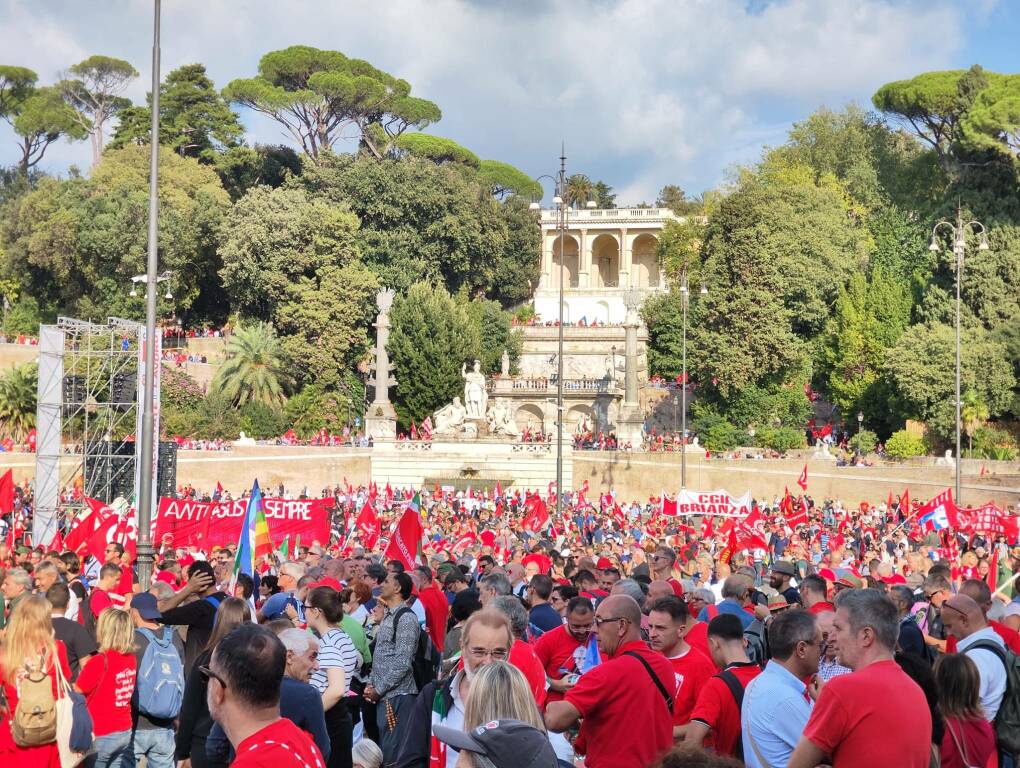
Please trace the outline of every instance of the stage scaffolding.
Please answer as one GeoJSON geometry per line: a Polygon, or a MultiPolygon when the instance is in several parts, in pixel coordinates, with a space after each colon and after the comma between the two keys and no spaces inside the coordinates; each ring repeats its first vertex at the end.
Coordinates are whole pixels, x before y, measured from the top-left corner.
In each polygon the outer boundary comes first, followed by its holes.
{"type": "Polygon", "coordinates": [[[62,517],[73,519],[82,510],[84,496],[110,502],[119,495],[131,500],[136,486],[136,435],[139,417],[138,397],[140,375],[143,367],[144,326],[133,321],[111,316],[104,325],[61,316],[55,324],[40,327],[35,510],[32,542],[45,544],[53,538],[62,517]]]}

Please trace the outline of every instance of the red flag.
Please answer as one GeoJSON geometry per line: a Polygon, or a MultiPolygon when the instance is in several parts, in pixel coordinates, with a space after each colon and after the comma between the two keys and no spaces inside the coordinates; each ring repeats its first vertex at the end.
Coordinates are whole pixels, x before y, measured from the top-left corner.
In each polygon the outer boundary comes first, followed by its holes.
{"type": "Polygon", "coordinates": [[[612,515],[614,520],[622,530],[626,525],[626,516],[618,504],[613,504],[612,515]]]}
{"type": "Polygon", "coordinates": [[[92,510],[86,517],[72,522],[72,525],[65,539],[64,544],[67,550],[80,554],[81,549],[85,546],[93,534],[101,516],[92,510]]]}
{"type": "Polygon", "coordinates": [[[471,546],[477,542],[477,537],[473,531],[467,531],[458,538],[453,544],[451,548],[452,555],[459,556],[470,546],[471,546]]]}
{"type": "Polygon", "coordinates": [[[381,530],[381,522],[371,503],[366,501],[361,510],[358,517],[354,523],[361,535],[361,541],[366,549],[372,549],[377,545],[381,530]]]}
{"type": "Polygon", "coordinates": [[[707,542],[713,538],[714,534],[713,525],[714,517],[710,515],[706,515],[703,520],[702,539],[707,542]]]}
{"type": "Polygon", "coordinates": [[[990,591],[994,594],[998,587],[998,559],[999,547],[997,544],[992,546],[992,553],[989,562],[989,570],[986,578],[990,591]]]}
{"type": "Polygon", "coordinates": [[[792,499],[787,495],[789,502],[788,506],[784,510],[784,516],[787,523],[790,527],[795,529],[799,525],[806,525],[808,521],[807,507],[803,499],[798,499],[799,508],[799,512],[794,513],[794,505],[792,499]]]}
{"type": "Polygon", "coordinates": [[[86,545],[86,554],[94,557],[101,562],[105,562],[105,551],[108,543],[114,540],[120,522],[118,514],[113,513],[100,520],[96,526],[86,545]]]}
{"type": "Polygon", "coordinates": [[[525,501],[526,513],[521,524],[523,529],[533,533],[537,533],[544,529],[550,522],[550,517],[546,503],[542,500],[540,496],[536,495],[525,501]]]}
{"type": "Polygon", "coordinates": [[[495,494],[496,498],[502,498],[503,494],[503,490],[500,482],[497,478],[495,486],[495,494]]]}
{"type": "Polygon", "coordinates": [[[807,481],[808,477],[807,468],[807,464],[805,463],[799,478],[798,478],[797,483],[805,492],[807,489],[807,481]]]}
{"type": "Polygon", "coordinates": [[[416,566],[421,553],[421,543],[423,530],[419,514],[412,509],[408,509],[404,512],[384,553],[384,560],[398,560],[403,564],[406,570],[413,570],[416,566]]]}
{"type": "Polygon", "coordinates": [[[676,499],[668,499],[663,491],[661,501],[661,514],[668,516],[676,516],[678,511],[678,503],[676,499]]]}
{"type": "Polygon", "coordinates": [[[223,487],[219,481],[217,481],[216,488],[216,494],[217,498],[221,498],[224,490],[223,487]]]}
{"type": "Polygon", "coordinates": [[[13,511],[14,493],[14,488],[13,473],[12,469],[8,469],[0,478],[0,514],[4,515],[9,514],[13,511]]]}

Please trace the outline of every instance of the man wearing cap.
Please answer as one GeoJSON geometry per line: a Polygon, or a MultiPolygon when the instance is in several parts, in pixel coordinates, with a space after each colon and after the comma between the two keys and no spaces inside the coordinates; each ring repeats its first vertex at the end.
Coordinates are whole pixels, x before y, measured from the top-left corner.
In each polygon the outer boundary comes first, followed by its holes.
{"type": "Polygon", "coordinates": [[[546,726],[553,732],[563,732],[581,720],[580,734],[574,745],[578,753],[587,753],[585,763],[588,768],[645,768],[673,745],[673,700],[676,694],[675,676],[668,660],[648,647],[640,636],[641,612],[637,602],[627,595],[611,595],[602,601],[595,613],[596,633],[603,662],[583,674],[561,701],[549,701],[545,715],[546,726]],[[626,727],[627,723],[639,724],[639,727],[626,727]]]}
{"type": "Polygon", "coordinates": [[[769,582],[771,587],[781,594],[789,605],[799,605],[801,600],[799,591],[791,585],[791,579],[797,575],[793,562],[780,560],[774,563],[771,569],[769,582]]]}
{"type": "MultiPolygon", "coordinates": [[[[531,725],[518,720],[507,719],[486,723],[467,733],[459,729],[437,725],[433,729],[436,738],[463,754],[480,755],[497,768],[556,768],[557,759],[546,735],[531,725]]],[[[469,765],[477,765],[472,759],[469,765]]]]}
{"type": "Polygon", "coordinates": [[[303,590],[299,589],[298,582],[306,573],[305,565],[292,561],[286,561],[280,567],[278,578],[278,585],[281,591],[267,599],[258,613],[258,621],[263,622],[287,617],[286,610],[287,606],[293,607],[296,612],[299,621],[304,621],[303,602],[307,589],[303,590]]]}
{"type": "Polygon", "coordinates": [[[151,768],[173,768],[175,744],[173,718],[163,719],[152,717],[139,711],[139,693],[148,686],[155,686],[163,680],[159,675],[148,675],[141,664],[151,641],[167,647],[172,647],[183,661],[184,647],[180,637],[173,627],[161,625],[162,614],[158,609],[156,596],[149,592],[142,592],[133,596],[130,605],[131,616],[135,626],[135,652],[138,674],[132,700],[133,744],[135,764],[144,757],[151,768]]]}

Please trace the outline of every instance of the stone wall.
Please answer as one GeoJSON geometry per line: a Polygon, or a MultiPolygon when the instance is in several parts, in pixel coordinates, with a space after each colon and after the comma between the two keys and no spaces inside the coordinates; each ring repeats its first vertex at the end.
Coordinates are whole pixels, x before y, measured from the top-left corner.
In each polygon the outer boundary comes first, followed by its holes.
{"type": "MultiPolygon", "coordinates": [[[[458,456],[435,454],[427,459],[395,451],[380,451],[374,462],[371,449],[266,446],[247,446],[224,452],[181,451],[178,455],[178,481],[204,490],[214,488],[217,482],[235,494],[249,487],[256,476],[265,489],[283,483],[294,491],[307,486],[313,494],[326,485],[341,484],[345,477],[353,484],[367,483],[374,473],[377,482],[403,483],[413,477],[456,476],[465,467],[477,469],[480,477],[515,477],[518,486],[545,487],[555,472],[555,449],[538,461],[522,456],[504,456],[502,450],[488,450],[481,444],[463,444],[458,456]]],[[[896,497],[908,488],[913,499],[925,499],[954,484],[953,469],[930,466],[895,465],[867,468],[836,468],[833,462],[808,459],[809,490],[816,499],[837,497],[849,503],[884,501],[890,492],[896,497]]],[[[594,497],[597,490],[613,486],[622,500],[645,499],[665,491],[673,493],[680,487],[680,454],[576,452],[566,450],[565,482],[577,487],[588,479],[594,497]]],[[[688,455],[687,488],[704,491],[722,488],[739,495],[748,490],[759,497],[782,494],[784,486],[794,491],[805,460],[706,460],[703,455],[688,455]]],[[[1020,469],[1016,463],[986,462],[987,475],[980,476],[980,467],[965,463],[963,502],[969,505],[995,500],[999,505],[1013,505],[1020,501],[1020,469]]],[[[34,454],[0,454],[0,473],[12,467],[16,483],[34,478],[34,454]]],[[[487,484],[480,480],[474,484],[479,487],[487,484]]]]}
{"type": "MultiPolygon", "coordinates": [[[[808,459],[808,489],[814,499],[839,498],[848,503],[885,501],[889,493],[898,496],[908,488],[913,499],[926,499],[954,484],[954,469],[929,466],[892,465],[864,468],[836,467],[835,462],[808,459]]],[[[575,452],[573,456],[573,479],[576,486],[588,480],[592,489],[614,486],[622,498],[645,500],[662,492],[674,493],[681,485],[681,456],[677,453],[575,452]]],[[[785,486],[799,492],[796,482],[805,463],[805,459],[765,460],[705,459],[703,450],[687,454],[687,489],[708,491],[722,488],[738,496],[749,490],[758,498],[782,494],[785,486]]],[[[1000,465],[981,477],[980,468],[968,466],[969,462],[963,466],[963,504],[976,505],[992,500],[1001,505],[1013,505],[1020,501],[1020,469],[1016,463],[986,463],[1000,465]]]]}

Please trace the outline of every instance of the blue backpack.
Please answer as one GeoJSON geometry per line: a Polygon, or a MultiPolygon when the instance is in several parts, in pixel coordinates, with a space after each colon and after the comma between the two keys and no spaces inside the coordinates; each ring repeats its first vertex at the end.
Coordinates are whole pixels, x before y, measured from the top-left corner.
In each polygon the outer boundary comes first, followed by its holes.
{"type": "Polygon", "coordinates": [[[181,707],[185,680],[182,660],[173,642],[173,627],[164,627],[162,636],[158,637],[150,630],[143,628],[138,629],[148,640],[148,645],[144,653],[138,673],[138,707],[140,712],[150,717],[158,719],[172,719],[178,715],[181,707]]]}

